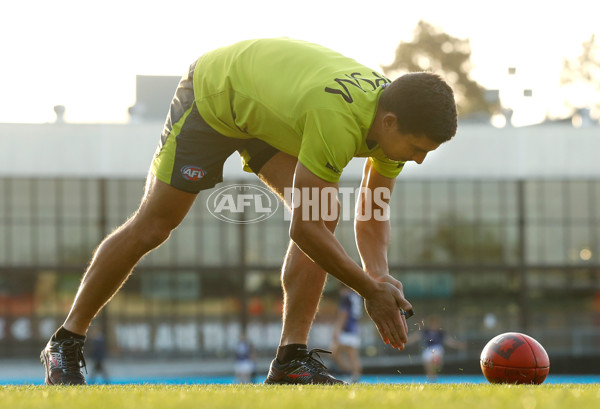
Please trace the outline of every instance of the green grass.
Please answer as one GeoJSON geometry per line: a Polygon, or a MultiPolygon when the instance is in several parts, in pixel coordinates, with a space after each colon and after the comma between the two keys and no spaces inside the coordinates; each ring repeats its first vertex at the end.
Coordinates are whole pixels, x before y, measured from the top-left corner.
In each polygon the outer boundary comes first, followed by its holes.
{"type": "Polygon", "coordinates": [[[600,384],[553,384],[533,386],[462,384],[359,384],[347,386],[275,386],[253,385],[120,385],[76,387],[20,386],[0,386],[0,408],[18,409],[69,408],[137,409],[168,408],[186,409],[191,408],[272,409],[310,408],[327,409],[341,408],[382,409],[433,408],[437,409],[456,408],[510,409],[597,408],[600,401],[600,384]]]}

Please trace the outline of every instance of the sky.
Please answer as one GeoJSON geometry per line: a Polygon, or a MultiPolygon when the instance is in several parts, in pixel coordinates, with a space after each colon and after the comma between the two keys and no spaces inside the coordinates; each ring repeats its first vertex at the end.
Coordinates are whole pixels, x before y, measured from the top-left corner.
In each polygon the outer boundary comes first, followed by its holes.
{"type": "Polygon", "coordinates": [[[211,49],[249,38],[288,36],[322,44],[375,69],[392,61],[396,47],[402,41],[411,41],[418,20],[426,20],[454,37],[470,39],[473,65],[472,78],[487,88],[500,90],[502,100],[514,110],[513,122],[516,126],[539,122],[547,115],[560,116],[568,114],[563,105],[564,91],[558,86],[563,57],[573,58],[581,54],[581,44],[594,34],[600,39],[600,2],[596,0],[545,1],[507,0],[500,1],[432,0],[425,1],[383,0],[376,1],[278,0],[171,0],[167,1],[105,0],[98,2],[75,0],[32,0],[28,1],[4,1],[0,6],[0,122],[21,123],[41,123],[55,121],[54,105],[66,106],[65,120],[76,123],[103,122],[121,123],[129,121],[127,108],[135,103],[135,75],[182,75],[196,58],[211,49]],[[533,89],[533,97],[522,97],[522,89],[533,89]],[[508,67],[517,67],[516,75],[508,76],[508,67]]]}

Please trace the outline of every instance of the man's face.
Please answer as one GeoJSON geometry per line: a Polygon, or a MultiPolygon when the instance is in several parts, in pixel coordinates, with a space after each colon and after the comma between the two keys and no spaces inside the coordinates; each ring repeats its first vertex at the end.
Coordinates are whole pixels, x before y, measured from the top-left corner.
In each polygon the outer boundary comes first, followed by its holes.
{"type": "Polygon", "coordinates": [[[422,135],[415,135],[411,133],[403,133],[394,127],[384,128],[384,131],[380,137],[378,142],[384,154],[390,159],[403,162],[412,161],[421,164],[428,153],[438,148],[440,143],[435,142],[422,135]]]}

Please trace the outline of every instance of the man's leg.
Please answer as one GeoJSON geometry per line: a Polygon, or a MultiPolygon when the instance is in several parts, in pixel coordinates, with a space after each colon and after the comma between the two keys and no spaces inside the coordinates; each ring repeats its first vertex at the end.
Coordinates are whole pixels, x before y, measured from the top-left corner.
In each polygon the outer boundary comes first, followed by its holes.
{"type": "Polygon", "coordinates": [[[157,180],[154,176],[150,175],[142,201],[139,208],[134,215],[115,231],[104,239],[96,251],[81,283],[69,314],[63,325],[65,329],[78,334],[84,335],[95,316],[117,291],[125,281],[134,267],[145,254],[156,248],[168,238],[172,230],[180,224],[194,202],[196,195],[179,190],[157,180]]]}
{"type": "MultiPolygon", "coordinates": [[[[280,346],[291,344],[306,344],[308,340],[308,335],[315,317],[320,299],[326,279],[326,272],[301,251],[291,239],[290,241],[282,269],[282,283],[284,299],[283,324],[280,346]]],[[[259,173],[260,179],[285,201],[284,189],[293,187],[293,180],[297,159],[284,153],[278,153],[263,166],[259,173]]],[[[337,224],[332,222],[328,226],[332,232],[337,224]]],[[[286,202],[288,209],[291,204],[286,202]]]]}
{"type": "Polygon", "coordinates": [[[282,270],[282,283],[284,298],[284,307],[282,321],[282,333],[280,342],[281,346],[292,344],[307,344],[309,333],[317,311],[318,306],[326,279],[326,272],[306,256],[294,243],[290,241],[282,270]]]}
{"type": "Polygon", "coordinates": [[[352,383],[356,383],[359,380],[362,372],[362,368],[359,349],[356,347],[348,347],[348,354],[351,370],[352,383]]]}
{"type": "MultiPolygon", "coordinates": [[[[285,348],[286,346],[307,345],[309,333],[317,311],[318,306],[326,279],[327,273],[300,250],[294,242],[290,240],[282,270],[282,283],[284,302],[282,321],[282,331],[278,356],[278,360],[286,361],[293,357],[296,352],[294,348],[285,348]]],[[[285,201],[284,189],[293,187],[293,180],[297,159],[287,154],[280,152],[271,158],[261,169],[258,174],[260,179],[285,201]]],[[[327,373],[327,377],[321,377],[311,382],[318,383],[340,383],[327,373]]],[[[328,222],[329,230],[334,231],[337,222],[328,222]]],[[[302,378],[294,378],[300,382],[302,378]]],[[[285,205],[291,207],[290,202],[285,205]]]]}
{"type": "Polygon", "coordinates": [[[348,347],[344,345],[338,343],[336,347],[333,351],[332,357],[342,373],[349,373],[353,370],[349,363],[348,354],[348,347]]]}
{"type": "Polygon", "coordinates": [[[62,327],[52,338],[41,354],[41,358],[46,368],[46,384],[85,384],[85,379],[79,369],[83,361],[82,352],[84,337],[94,317],[118,290],[128,277],[133,268],[144,255],[164,242],[184,218],[197,195],[183,192],[157,180],[151,173],[147,180],[146,191],[139,208],[134,215],[115,231],[104,239],[96,251],[81,283],[69,314],[62,327]]]}

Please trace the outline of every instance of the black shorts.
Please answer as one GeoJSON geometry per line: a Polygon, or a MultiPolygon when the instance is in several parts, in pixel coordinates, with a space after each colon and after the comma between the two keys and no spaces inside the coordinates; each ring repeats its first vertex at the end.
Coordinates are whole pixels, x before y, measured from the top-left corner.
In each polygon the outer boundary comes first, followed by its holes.
{"type": "Polygon", "coordinates": [[[193,76],[196,63],[190,67],[188,75],[182,78],[175,93],[159,144],[154,156],[151,169],[152,174],[162,181],[178,189],[191,193],[197,193],[202,190],[209,189],[223,181],[223,165],[227,158],[236,150],[241,155],[244,163],[244,169],[258,174],[264,164],[279,151],[261,140],[257,139],[240,139],[227,137],[217,132],[204,121],[196,107],[193,89],[193,76]]]}

